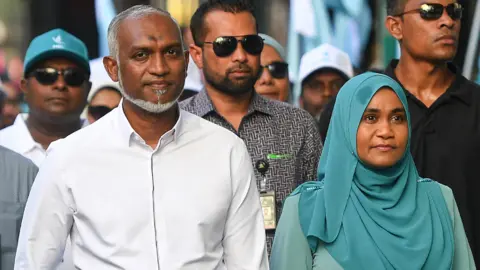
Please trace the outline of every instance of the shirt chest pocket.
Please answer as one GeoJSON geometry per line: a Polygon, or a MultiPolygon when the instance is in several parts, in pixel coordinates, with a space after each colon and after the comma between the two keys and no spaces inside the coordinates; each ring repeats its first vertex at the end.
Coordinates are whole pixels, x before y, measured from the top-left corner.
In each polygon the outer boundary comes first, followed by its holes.
{"type": "Polygon", "coordinates": [[[25,206],[25,203],[10,202],[2,201],[0,200],[0,237],[2,251],[6,252],[10,250],[11,251],[16,249],[20,228],[23,214],[25,206]]]}
{"type": "Polygon", "coordinates": [[[266,159],[269,164],[269,168],[266,174],[268,179],[269,178],[275,179],[278,181],[282,181],[283,183],[285,178],[291,181],[293,179],[296,172],[296,167],[295,160],[293,157],[289,156],[285,156],[285,157],[273,159],[266,159]]]}

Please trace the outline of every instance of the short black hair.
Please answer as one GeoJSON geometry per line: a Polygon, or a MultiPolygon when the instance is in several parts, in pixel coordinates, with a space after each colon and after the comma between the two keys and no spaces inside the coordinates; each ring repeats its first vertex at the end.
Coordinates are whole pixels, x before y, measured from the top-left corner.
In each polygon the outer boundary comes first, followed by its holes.
{"type": "Polygon", "coordinates": [[[398,14],[402,13],[405,7],[407,0],[387,0],[387,15],[392,16],[398,15],[398,14]]]}
{"type": "MultiPolygon", "coordinates": [[[[190,29],[192,34],[195,45],[200,46],[203,44],[203,40],[205,37],[205,17],[210,11],[218,10],[230,13],[236,14],[242,12],[249,12],[256,19],[254,12],[254,8],[252,0],[208,0],[208,1],[200,5],[193,15],[191,19],[190,25],[190,29]]],[[[257,32],[258,30],[258,24],[257,26],[257,32]]]]}

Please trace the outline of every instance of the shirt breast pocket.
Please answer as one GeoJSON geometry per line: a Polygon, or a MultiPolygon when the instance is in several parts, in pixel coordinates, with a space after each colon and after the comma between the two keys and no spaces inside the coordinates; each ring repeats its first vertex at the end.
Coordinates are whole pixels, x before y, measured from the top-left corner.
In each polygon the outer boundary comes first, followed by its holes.
{"type": "Polygon", "coordinates": [[[10,202],[2,201],[0,199],[0,231],[1,243],[2,252],[15,251],[19,234],[22,218],[25,206],[25,203],[10,202]]]}

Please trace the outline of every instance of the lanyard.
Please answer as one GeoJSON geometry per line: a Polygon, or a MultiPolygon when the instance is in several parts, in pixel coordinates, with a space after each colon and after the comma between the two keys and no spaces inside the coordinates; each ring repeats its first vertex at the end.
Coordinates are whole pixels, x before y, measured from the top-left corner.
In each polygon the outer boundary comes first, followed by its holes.
{"type": "Polygon", "coordinates": [[[267,192],[267,187],[266,189],[267,183],[266,172],[268,171],[269,167],[269,163],[265,160],[258,160],[255,165],[256,170],[262,175],[263,179],[261,180],[260,187],[260,192],[265,193],[263,192],[267,192]]]}

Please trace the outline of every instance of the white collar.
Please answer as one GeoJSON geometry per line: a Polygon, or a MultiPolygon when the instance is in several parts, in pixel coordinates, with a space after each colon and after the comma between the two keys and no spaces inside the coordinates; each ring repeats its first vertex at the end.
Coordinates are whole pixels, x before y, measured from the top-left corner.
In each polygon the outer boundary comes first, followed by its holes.
{"type": "MultiPolygon", "coordinates": [[[[135,137],[141,138],[135,131],[130,124],[124,112],[123,107],[123,98],[117,108],[115,108],[113,113],[117,114],[116,118],[118,127],[120,131],[121,144],[129,146],[134,135],[135,137]]],[[[163,135],[162,138],[165,138],[169,136],[173,136],[173,141],[177,141],[184,129],[182,128],[184,125],[184,121],[185,115],[184,117],[185,112],[179,109],[179,116],[173,128],[163,135]]]]}

